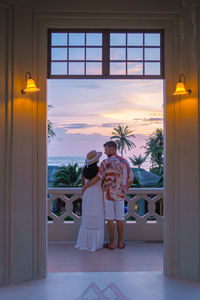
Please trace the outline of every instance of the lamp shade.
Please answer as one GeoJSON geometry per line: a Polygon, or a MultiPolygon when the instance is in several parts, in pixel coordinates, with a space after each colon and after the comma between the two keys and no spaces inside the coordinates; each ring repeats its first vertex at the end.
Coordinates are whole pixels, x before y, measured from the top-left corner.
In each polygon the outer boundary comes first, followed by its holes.
{"type": "Polygon", "coordinates": [[[185,89],[185,85],[184,82],[178,82],[176,86],[176,89],[174,93],[172,94],[175,95],[186,95],[190,93],[185,89]]]}
{"type": "Polygon", "coordinates": [[[24,90],[25,93],[33,93],[39,91],[40,89],[36,87],[35,81],[32,79],[28,79],[27,82],[26,88],[24,90]]]}
{"type": "Polygon", "coordinates": [[[32,78],[30,72],[27,72],[25,77],[26,83],[26,88],[22,90],[21,89],[22,94],[29,93],[34,93],[39,91],[41,89],[37,88],[37,87],[34,80],[32,78]]]}
{"type": "Polygon", "coordinates": [[[185,76],[182,74],[180,74],[178,83],[176,85],[176,89],[174,93],[172,94],[176,96],[177,95],[187,95],[191,93],[191,90],[186,90],[185,85],[185,76]]]}

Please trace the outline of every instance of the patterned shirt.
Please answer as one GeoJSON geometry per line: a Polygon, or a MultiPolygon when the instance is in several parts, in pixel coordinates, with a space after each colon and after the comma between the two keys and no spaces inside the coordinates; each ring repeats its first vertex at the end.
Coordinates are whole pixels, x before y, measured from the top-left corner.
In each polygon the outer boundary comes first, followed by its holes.
{"type": "Polygon", "coordinates": [[[99,177],[103,180],[103,187],[106,193],[106,199],[109,200],[117,201],[124,200],[128,189],[128,183],[133,180],[133,174],[129,164],[127,160],[122,157],[115,155],[117,156],[113,156],[109,157],[102,162],[100,166],[99,171],[97,175],[99,177]]]}

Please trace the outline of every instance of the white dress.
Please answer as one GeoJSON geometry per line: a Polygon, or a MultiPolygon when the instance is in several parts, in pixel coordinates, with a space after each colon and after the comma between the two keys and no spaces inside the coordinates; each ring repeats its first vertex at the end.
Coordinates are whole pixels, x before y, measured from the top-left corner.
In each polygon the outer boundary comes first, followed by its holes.
{"type": "Polygon", "coordinates": [[[83,195],[82,200],[82,221],[79,232],[77,242],[75,247],[81,250],[85,250],[94,251],[103,247],[104,237],[104,212],[103,193],[101,185],[102,181],[100,179],[96,184],[86,189],[83,195]]]}

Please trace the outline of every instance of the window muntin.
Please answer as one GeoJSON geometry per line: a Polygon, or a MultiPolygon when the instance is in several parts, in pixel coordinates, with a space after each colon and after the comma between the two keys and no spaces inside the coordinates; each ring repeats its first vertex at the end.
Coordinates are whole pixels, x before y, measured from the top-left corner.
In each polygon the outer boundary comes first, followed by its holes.
{"type": "Polygon", "coordinates": [[[125,31],[121,32],[104,30],[100,31],[77,31],[71,30],[67,32],[63,30],[49,30],[48,57],[48,78],[151,78],[164,78],[163,47],[163,31],[125,31]]]}
{"type": "Polygon", "coordinates": [[[161,63],[160,65],[161,55],[160,34],[156,33],[142,33],[138,34],[120,33],[110,33],[110,75],[122,75],[122,74],[127,76],[132,75],[161,75],[161,63]]]}
{"type": "Polygon", "coordinates": [[[69,77],[72,76],[102,75],[102,33],[76,32],[68,32],[64,33],[58,32],[50,32],[50,48],[51,48],[49,60],[49,78],[59,76],[69,77]]]}

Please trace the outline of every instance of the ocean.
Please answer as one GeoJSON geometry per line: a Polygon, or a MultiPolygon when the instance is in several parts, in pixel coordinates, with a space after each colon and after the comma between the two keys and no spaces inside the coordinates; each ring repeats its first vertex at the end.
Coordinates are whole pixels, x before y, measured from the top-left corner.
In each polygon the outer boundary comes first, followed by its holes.
{"type": "Polygon", "coordinates": [[[85,158],[84,156],[63,156],[65,157],[57,156],[51,156],[53,157],[48,157],[48,166],[61,166],[71,164],[77,163],[81,168],[84,164],[85,158]]]}
{"type": "MultiPolygon", "coordinates": [[[[49,156],[48,159],[48,166],[60,166],[77,163],[80,167],[82,167],[84,166],[85,158],[84,156],[49,156]]],[[[150,166],[150,161],[149,159],[143,163],[141,167],[147,170],[149,170],[150,166]]],[[[106,158],[104,154],[100,160],[100,164],[101,162],[101,160],[106,158]]],[[[130,163],[129,159],[127,157],[127,159],[129,162],[130,163]]]]}

